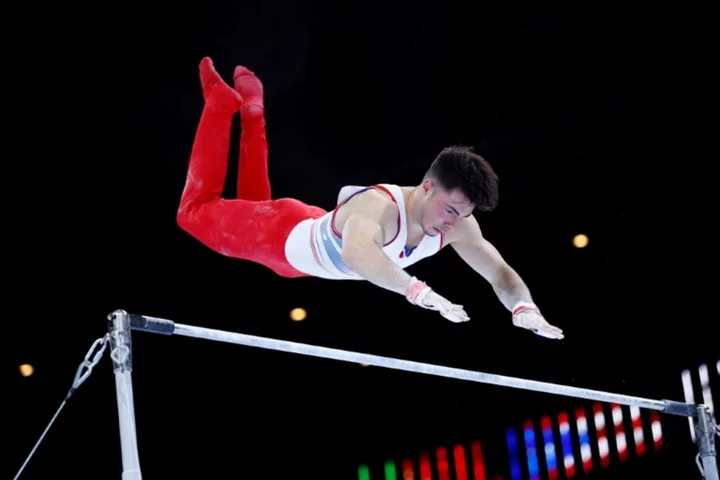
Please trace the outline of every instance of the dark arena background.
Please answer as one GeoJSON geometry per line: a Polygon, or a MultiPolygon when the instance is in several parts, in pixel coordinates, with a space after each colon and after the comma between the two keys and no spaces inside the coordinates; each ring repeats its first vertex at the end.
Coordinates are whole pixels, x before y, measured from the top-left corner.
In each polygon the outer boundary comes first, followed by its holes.
{"type": "MultiPolygon", "coordinates": [[[[18,14],[19,36],[4,61],[7,74],[5,163],[6,281],[3,354],[4,426],[2,477],[13,479],[59,408],[92,342],[106,334],[108,313],[120,309],[192,325],[642,397],[720,406],[720,351],[718,347],[716,151],[707,147],[712,118],[708,55],[701,53],[702,12],[687,13],[678,5],[589,2],[294,2],[274,1],[99,5],[93,10],[65,5],[18,14]],[[475,214],[485,235],[525,280],[548,322],[565,330],[563,341],[546,340],[516,327],[489,285],[448,248],[408,270],[466,309],[470,322],[455,324],[368,283],[278,278],[267,268],[214,253],[179,228],[175,217],[203,104],[197,65],[207,55],[228,83],[238,63],[255,71],[264,85],[273,198],[292,197],[331,210],[342,186],[381,183],[416,185],[439,150],[448,145],[471,145],[493,165],[500,179],[500,203],[494,212],[475,214]]],[[[338,480],[701,479],[694,434],[689,419],[648,410],[197,339],[134,332],[132,363],[138,450],[144,479],[331,479],[338,480]]],[[[107,352],[68,400],[20,475],[20,479],[121,479],[122,469],[118,412],[111,360],[107,352]]],[[[240,127],[235,116],[225,197],[234,196],[240,127]]]]}

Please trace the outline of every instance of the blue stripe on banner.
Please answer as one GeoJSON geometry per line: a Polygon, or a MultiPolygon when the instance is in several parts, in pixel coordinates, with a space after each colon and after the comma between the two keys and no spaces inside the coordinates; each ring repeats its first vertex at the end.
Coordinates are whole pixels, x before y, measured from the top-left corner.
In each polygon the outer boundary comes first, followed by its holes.
{"type": "Polygon", "coordinates": [[[516,433],[513,427],[509,427],[506,432],[506,436],[510,463],[510,468],[511,480],[522,480],[522,470],[520,464],[518,442],[516,433]]]}
{"type": "Polygon", "coordinates": [[[537,452],[537,448],[533,426],[531,421],[526,421],[524,425],[524,437],[526,448],[528,469],[529,475],[531,480],[540,480],[539,468],[539,464],[537,452]]]}
{"type": "Polygon", "coordinates": [[[566,472],[567,472],[569,468],[574,468],[574,455],[568,415],[564,412],[560,414],[559,425],[559,429],[561,437],[561,441],[563,458],[563,462],[566,472]]]}
{"type": "Polygon", "coordinates": [[[558,467],[556,450],[553,436],[552,423],[549,416],[542,416],[541,423],[545,456],[546,464],[548,471],[549,479],[557,478],[557,471],[558,467]]]}

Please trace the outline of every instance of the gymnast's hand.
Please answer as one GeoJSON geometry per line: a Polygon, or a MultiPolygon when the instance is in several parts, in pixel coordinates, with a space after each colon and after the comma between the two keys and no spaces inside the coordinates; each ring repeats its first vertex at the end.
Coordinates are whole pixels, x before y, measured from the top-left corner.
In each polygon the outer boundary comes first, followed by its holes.
{"type": "Polygon", "coordinates": [[[554,339],[563,339],[564,337],[562,330],[548,323],[535,305],[529,303],[521,302],[514,307],[513,312],[512,321],[515,326],[527,329],[543,337],[554,339]]]}
{"type": "Polygon", "coordinates": [[[413,304],[426,309],[437,311],[445,318],[455,323],[465,322],[469,320],[468,316],[461,305],[456,305],[439,295],[424,283],[412,277],[405,297],[413,304]]]}

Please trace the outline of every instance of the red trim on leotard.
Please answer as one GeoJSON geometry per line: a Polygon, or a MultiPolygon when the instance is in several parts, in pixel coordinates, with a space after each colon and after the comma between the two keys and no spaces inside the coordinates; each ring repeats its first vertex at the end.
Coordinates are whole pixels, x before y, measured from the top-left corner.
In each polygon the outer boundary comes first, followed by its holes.
{"type": "Polygon", "coordinates": [[[339,208],[356,195],[374,188],[380,189],[389,195],[392,200],[398,207],[398,217],[397,226],[398,226],[396,234],[390,241],[383,245],[384,247],[389,245],[396,240],[401,230],[401,216],[398,203],[392,193],[386,188],[380,185],[373,185],[364,188],[352,194],[337,205],[334,209],[330,220],[332,232],[339,238],[342,239],[341,233],[336,230],[334,222],[336,213],[339,208]]]}

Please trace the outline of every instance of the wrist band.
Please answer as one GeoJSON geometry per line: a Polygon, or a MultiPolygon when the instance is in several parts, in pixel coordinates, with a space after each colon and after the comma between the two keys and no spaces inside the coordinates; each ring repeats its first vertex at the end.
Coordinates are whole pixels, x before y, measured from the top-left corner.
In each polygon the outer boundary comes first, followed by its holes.
{"type": "Polygon", "coordinates": [[[514,316],[524,310],[533,310],[538,312],[539,314],[539,309],[535,304],[527,302],[523,302],[521,301],[516,304],[513,309],[512,314],[514,316]]]}
{"type": "Polygon", "coordinates": [[[414,305],[416,304],[416,299],[418,295],[423,289],[427,287],[426,283],[418,280],[414,277],[411,278],[410,284],[407,290],[405,295],[407,300],[414,305]]]}

